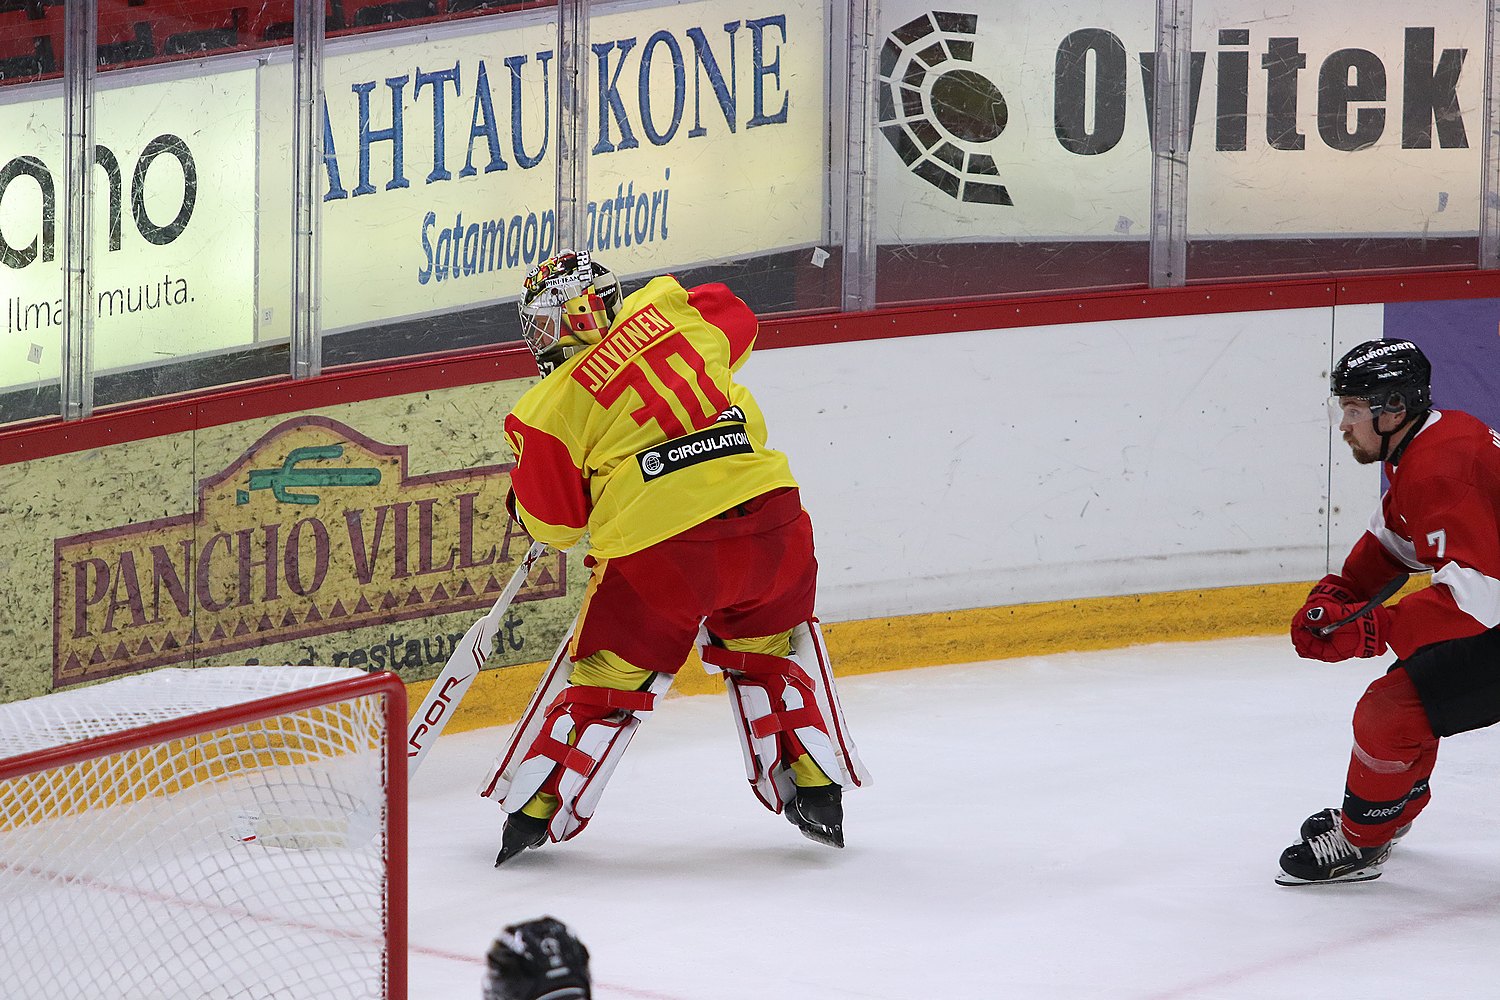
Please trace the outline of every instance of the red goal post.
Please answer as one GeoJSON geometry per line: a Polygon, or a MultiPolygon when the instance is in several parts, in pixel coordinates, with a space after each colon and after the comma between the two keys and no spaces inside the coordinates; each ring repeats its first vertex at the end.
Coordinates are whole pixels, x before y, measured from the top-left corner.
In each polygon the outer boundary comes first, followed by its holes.
{"type": "Polygon", "coordinates": [[[160,671],[0,706],[0,959],[7,1000],[86,997],[405,1000],[407,993],[406,691],[397,675],[312,667],[223,667],[160,671]]]}

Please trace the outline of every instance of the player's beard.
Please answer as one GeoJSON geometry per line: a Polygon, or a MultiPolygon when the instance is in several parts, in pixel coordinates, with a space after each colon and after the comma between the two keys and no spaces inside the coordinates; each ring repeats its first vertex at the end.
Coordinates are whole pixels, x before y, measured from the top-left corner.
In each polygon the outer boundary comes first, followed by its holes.
{"type": "Polygon", "coordinates": [[[1343,438],[1350,448],[1354,459],[1360,464],[1371,464],[1380,461],[1378,453],[1364,448],[1353,439],[1352,435],[1346,434],[1343,438]]]}

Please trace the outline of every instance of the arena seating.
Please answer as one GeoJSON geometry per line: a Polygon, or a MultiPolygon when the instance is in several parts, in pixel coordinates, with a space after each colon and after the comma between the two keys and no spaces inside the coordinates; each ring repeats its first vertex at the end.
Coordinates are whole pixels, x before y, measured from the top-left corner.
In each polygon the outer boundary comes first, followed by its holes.
{"type": "MultiPolygon", "coordinates": [[[[250,5],[246,28],[247,44],[254,44],[287,40],[293,37],[295,5],[293,0],[267,0],[250,5]]],[[[325,32],[331,34],[341,31],[345,26],[343,6],[340,0],[328,0],[325,4],[325,32]]]]}
{"type": "MultiPolygon", "coordinates": [[[[96,64],[105,68],[152,63],[285,43],[293,36],[294,0],[99,0],[96,64]]],[[[0,0],[0,86],[61,75],[64,49],[64,0],[0,0]]],[[[378,29],[398,24],[438,20],[493,11],[551,5],[534,0],[325,0],[325,29],[330,36],[378,29]]]]}
{"type": "Polygon", "coordinates": [[[39,17],[33,17],[31,8],[26,3],[0,3],[0,85],[17,80],[32,79],[55,72],[61,66],[61,51],[50,34],[47,23],[39,17]]]}

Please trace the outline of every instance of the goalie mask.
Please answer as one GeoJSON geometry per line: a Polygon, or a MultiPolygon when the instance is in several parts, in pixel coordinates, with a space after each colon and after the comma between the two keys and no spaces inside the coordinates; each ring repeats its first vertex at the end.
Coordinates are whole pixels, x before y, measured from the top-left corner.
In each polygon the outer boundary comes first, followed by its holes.
{"type": "Polygon", "coordinates": [[[540,372],[544,377],[570,356],[602,340],[619,309],[622,297],[619,282],[607,268],[593,261],[588,251],[565,250],[533,267],[525,279],[520,307],[522,335],[536,360],[540,372]]]}

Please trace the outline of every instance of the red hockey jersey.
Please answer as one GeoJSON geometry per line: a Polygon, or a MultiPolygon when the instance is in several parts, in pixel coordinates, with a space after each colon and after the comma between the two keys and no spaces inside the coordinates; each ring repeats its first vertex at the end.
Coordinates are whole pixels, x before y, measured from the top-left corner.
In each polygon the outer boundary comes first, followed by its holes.
{"type": "Polygon", "coordinates": [[[1422,429],[1409,442],[1397,465],[1385,464],[1389,487],[1372,517],[1368,530],[1351,550],[1341,574],[1366,599],[1399,573],[1433,570],[1430,586],[1410,594],[1390,608],[1389,645],[1403,659],[1425,644],[1473,635],[1500,625],[1500,434],[1462,411],[1433,411],[1422,429]]]}

